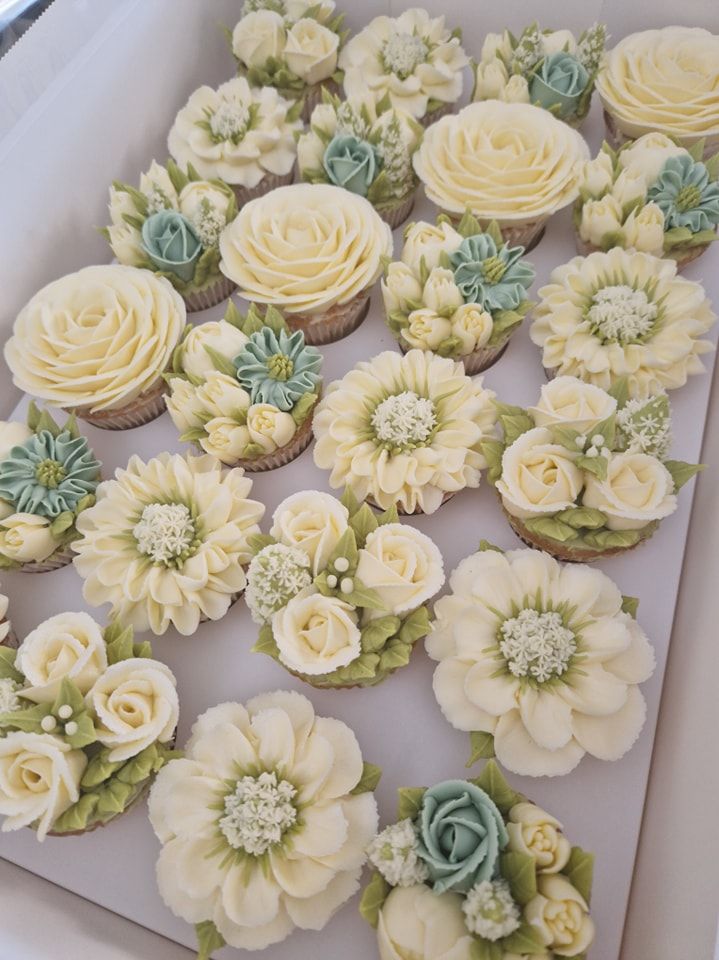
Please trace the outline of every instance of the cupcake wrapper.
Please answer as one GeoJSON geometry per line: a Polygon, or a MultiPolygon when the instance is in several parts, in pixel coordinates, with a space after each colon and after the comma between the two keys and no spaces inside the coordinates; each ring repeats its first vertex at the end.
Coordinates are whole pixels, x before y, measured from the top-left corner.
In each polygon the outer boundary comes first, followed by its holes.
{"type": "Polygon", "coordinates": [[[273,452],[251,459],[241,459],[234,465],[241,467],[248,473],[253,473],[269,471],[285,465],[293,461],[307,448],[313,437],[312,430],[313,410],[294,435],[289,443],[273,452]]]}
{"type": "MultiPolygon", "coordinates": [[[[511,336],[502,343],[496,346],[486,347],[481,347],[469,354],[457,357],[457,361],[462,362],[465,368],[465,372],[468,376],[472,376],[486,370],[499,360],[508,347],[511,336]]],[[[414,348],[399,339],[397,342],[402,353],[405,354],[414,348]]]]}
{"type": "Polygon", "coordinates": [[[322,345],[334,342],[347,336],[357,328],[367,315],[370,303],[370,288],[358,294],[345,304],[336,304],[321,313],[284,313],[285,319],[291,331],[302,330],[305,336],[305,343],[309,345],[322,345]]]}
{"type": "Polygon", "coordinates": [[[303,102],[302,119],[305,124],[310,124],[311,114],[315,107],[321,103],[323,99],[323,91],[326,89],[331,95],[339,95],[340,91],[339,85],[333,80],[329,79],[318,82],[308,87],[303,96],[303,102]]]}
{"type": "Polygon", "coordinates": [[[21,573],[40,573],[47,572],[65,567],[71,563],[74,557],[74,552],[69,544],[68,546],[60,548],[43,561],[39,561],[23,563],[19,569],[21,573]]]}
{"type": "Polygon", "coordinates": [[[92,412],[89,407],[66,408],[66,412],[73,413],[80,419],[100,429],[115,430],[124,430],[141,426],[152,421],[164,413],[166,408],[164,396],[168,388],[163,378],[159,377],[151,387],[126,406],[115,409],[96,411],[92,412]]]}
{"type": "Polygon", "coordinates": [[[446,103],[422,117],[419,122],[426,128],[436,122],[443,117],[454,112],[455,103],[446,103]]]}
{"type": "Polygon", "coordinates": [[[210,308],[229,298],[236,287],[235,282],[221,275],[217,280],[201,290],[186,292],[182,295],[188,312],[196,312],[210,308]]]}
{"type": "MultiPolygon", "coordinates": [[[[425,511],[419,507],[412,511],[405,510],[399,502],[395,504],[398,514],[401,516],[416,516],[425,515],[425,511]]],[[[445,492],[442,501],[438,510],[455,495],[456,491],[451,492],[445,492]]],[[[367,497],[366,502],[371,506],[379,510],[384,510],[371,497],[367,497]]]]}
{"type": "MultiPolygon", "coordinates": [[[[522,246],[526,253],[530,251],[540,242],[550,216],[546,216],[534,221],[521,223],[497,220],[505,242],[513,246],[522,246]]],[[[455,226],[460,222],[462,215],[455,212],[440,209],[440,213],[447,215],[455,226]]]]}
{"type": "Polygon", "coordinates": [[[289,173],[281,176],[274,174],[266,173],[260,182],[253,188],[248,188],[238,185],[230,185],[234,192],[238,208],[240,208],[249,201],[255,199],[268,193],[272,190],[278,187],[291,184],[294,178],[294,167],[289,173]]]}
{"type": "MultiPolygon", "coordinates": [[[[662,257],[668,259],[674,259],[677,265],[677,270],[680,271],[686,266],[699,258],[712,244],[705,244],[690,248],[677,257],[670,253],[662,254],[662,257]]],[[[575,233],[576,249],[579,254],[585,256],[593,252],[599,252],[599,248],[581,239],[578,233],[575,233]]]]}
{"type": "Polygon", "coordinates": [[[413,190],[408,197],[399,201],[394,205],[377,211],[383,220],[393,230],[405,222],[410,215],[414,207],[416,190],[413,190]]]}
{"type": "MultiPolygon", "coordinates": [[[[616,118],[605,108],[603,113],[608,143],[616,150],[622,145],[658,128],[648,126],[641,134],[629,135],[622,131],[616,118]]],[[[714,133],[704,137],[705,141],[703,159],[708,159],[719,151],[719,133],[714,133]]],[[[690,147],[703,137],[697,136],[675,137],[673,134],[668,134],[682,146],[686,148],[690,147]]]]}

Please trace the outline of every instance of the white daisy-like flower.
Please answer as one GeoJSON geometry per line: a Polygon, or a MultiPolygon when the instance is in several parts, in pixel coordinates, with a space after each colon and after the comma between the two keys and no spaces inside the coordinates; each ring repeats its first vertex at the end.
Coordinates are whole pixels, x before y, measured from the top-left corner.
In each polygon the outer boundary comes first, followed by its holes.
{"type": "Polygon", "coordinates": [[[377,835],[369,846],[367,852],[369,860],[391,886],[409,887],[425,881],[429,875],[428,867],[419,857],[416,831],[411,819],[404,819],[387,827],[377,835]]]}
{"type": "Polygon", "coordinates": [[[543,366],[559,375],[570,375],[607,389],[620,377],[627,377],[631,397],[644,398],[685,384],[689,375],[702,372],[705,368],[699,357],[713,348],[708,341],[701,338],[717,320],[701,284],[678,276],[676,261],[661,260],[642,252],[626,251],[618,247],[606,252],[595,252],[586,257],[577,257],[552,271],[551,282],[539,291],[540,302],[535,311],[530,334],[533,342],[543,348],[543,366]]]}
{"type": "Polygon", "coordinates": [[[249,497],[253,482],[239,469],[225,470],[212,456],[183,456],[164,453],[146,463],[134,455],[126,468],[117,470],[115,478],[98,486],[96,504],[78,516],[77,528],[82,538],[73,543],[76,569],[85,580],[83,597],[95,606],[110,602],[113,615],[138,630],[149,630],[162,635],[171,624],[183,635],[193,634],[202,618],[218,620],[226,613],[233,598],[246,587],[245,566],[252,558],[247,538],[258,533],[264,506],[249,497]]]}
{"type": "Polygon", "coordinates": [[[559,776],[572,770],[586,753],[604,760],[620,759],[635,742],[644,724],[646,706],[637,685],[651,677],[655,663],[652,647],[636,621],[622,611],[622,595],[616,586],[603,572],[583,566],[563,565],[540,551],[520,550],[503,553],[494,550],[477,553],[462,561],[450,579],[452,593],[436,602],[433,630],[426,642],[427,653],[438,662],[433,681],[435,695],[446,718],[456,729],[492,733],[497,759],[504,767],[523,776],[559,776]]]}
{"type": "Polygon", "coordinates": [[[279,691],[255,697],[245,705],[225,703],[210,709],[196,721],[183,759],[171,761],[159,774],[149,799],[150,820],[163,846],[156,868],[160,894],[173,912],[192,924],[212,921],[227,944],[244,949],[260,949],[284,939],[295,927],[319,930],[357,889],[367,847],[377,828],[377,806],[372,792],[352,794],[362,775],[363,761],[355,735],[342,721],[316,716],[309,700],[295,692],[279,691]]]}
{"type": "Polygon", "coordinates": [[[263,548],[252,560],[248,569],[245,601],[255,622],[261,624],[268,622],[274,613],[286,605],[290,599],[312,584],[311,560],[303,550],[278,543],[263,548]]]}
{"type": "Polygon", "coordinates": [[[418,508],[427,514],[436,511],[446,496],[466,487],[477,487],[486,462],[479,450],[481,441],[491,435],[495,422],[494,393],[482,387],[481,378],[467,378],[462,364],[421,350],[411,350],[404,356],[388,351],[367,362],[361,362],[342,379],[331,384],[314,417],[316,465],[331,470],[330,482],[333,487],[349,486],[360,500],[368,497],[384,510],[396,503],[409,514],[418,508]]]}

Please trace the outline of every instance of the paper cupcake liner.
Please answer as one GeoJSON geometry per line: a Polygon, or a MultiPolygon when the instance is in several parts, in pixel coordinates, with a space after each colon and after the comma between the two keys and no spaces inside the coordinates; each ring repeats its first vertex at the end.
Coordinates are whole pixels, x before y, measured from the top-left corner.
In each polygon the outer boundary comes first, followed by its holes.
{"type": "Polygon", "coordinates": [[[195,291],[187,291],[182,295],[188,312],[198,312],[212,307],[223,301],[228,299],[236,288],[236,284],[227,277],[221,276],[203,289],[195,291]]]}
{"type": "Polygon", "coordinates": [[[426,128],[436,122],[443,117],[450,114],[454,111],[455,103],[447,103],[426,114],[418,121],[426,128]]]}
{"type": "Polygon", "coordinates": [[[409,196],[393,205],[377,211],[384,222],[388,224],[393,231],[408,219],[413,209],[415,201],[416,190],[413,190],[409,196]]]}
{"type": "Polygon", "coordinates": [[[323,91],[326,89],[331,95],[339,95],[340,91],[339,85],[333,79],[328,79],[319,82],[308,87],[303,95],[303,108],[301,118],[306,125],[310,123],[311,114],[315,107],[321,103],[323,99],[323,91]]]}
{"type": "MultiPolygon", "coordinates": [[[[284,313],[286,322],[291,331],[302,330],[305,336],[305,343],[309,345],[323,345],[337,341],[349,335],[361,324],[368,312],[370,303],[370,288],[358,294],[345,304],[335,304],[324,312],[310,313],[284,313]]],[[[282,305],[278,304],[280,310],[282,305]]]]}
{"type": "Polygon", "coordinates": [[[19,568],[20,572],[29,573],[40,573],[47,572],[65,567],[71,563],[74,557],[74,552],[69,544],[57,550],[44,560],[24,563],[19,568]]]}
{"type": "Polygon", "coordinates": [[[312,429],[314,408],[302,424],[289,443],[273,452],[258,457],[238,460],[235,465],[241,467],[247,472],[257,473],[272,470],[285,465],[296,459],[309,445],[313,436],[312,429]]]}
{"type": "Polygon", "coordinates": [[[164,413],[166,408],[164,396],[168,388],[163,378],[159,377],[151,387],[130,403],[125,406],[114,409],[91,411],[89,407],[65,408],[67,413],[73,413],[80,419],[100,429],[115,430],[125,430],[141,426],[152,421],[164,413]]]}
{"type": "MultiPolygon", "coordinates": [[[[421,508],[417,507],[412,511],[405,510],[400,503],[396,503],[395,506],[399,515],[402,516],[416,516],[425,515],[425,511],[421,508]]],[[[438,510],[455,495],[458,491],[454,491],[450,492],[445,492],[442,501],[438,510]]],[[[367,497],[366,502],[371,506],[379,510],[384,510],[371,497],[367,497]]]]}
{"type": "MultiPolygon", "coordinates": [[[[516,223],[512,221],[497,220],[504,242],[514,246],[522,246],[526,252],[530,252],[540,241],[545,231],[549,216],[545,216],[530,222],[516,223]]],[[[460,222],[462,215],[452,211],[442,210],[440,207],[440,212],[449,217],[455,226],[460,222]]],[[[474,215],[481,220],[487,220],[474,211],[474,215]]]]}
{"type": "MultiPolygon", "coordinates": [[[[502,343],[496,346],[478,348],[470,354],[457,357],[456,360],[463,363],[465,372],[469,377],[487,369],[497,362],[508,347],[511,336],[502,343]]],[[[412,347],[400,339],[397,343],[402,353],[406,354],[412,347]]]]}
{"type": "Polygon", "coordinates": [[[255,187],[251,188],[230,184],[234,192],[237,203],[238,209],[251,200],[255,199],[268,193],[278,187],[291,184],[294,178],[294,167],[288,174],[282,175],[267,173],[255,187]]]}
{"type": "MultiPolygon", "coordinates": [[[[677,265],[677,270],[680,271],[686,266],[699,258],[712,244],[708,243],[691,248],[679,255],[674,255],[670,253],[664,253],[660,256],[665,259],[674,259],[677,265]]],[[[593,245],[581,239],[577,231],[575,234],[576,248],[579,254],[585,256],[593,252],[599,252],[600,248],[593,245]]]]}
{"type": "MultiPolygon", "coordinates": [[[[626,143],[634,140],[645,134],[656,131],[665,133],[660,127],[648,126],[639,133],[629,135],[623,131],[615,117],[605,108],[603,114],[607,136],[606,138],[612,148],[617,149],[626,143]]],[[[706,160],[719,151],[719,131],[709,135],[690,135],[682,137],[669,133],[668,135],[677,141],[682,147],[689,148],[701,139],[705,139],[703,158],[706,160]]]]}

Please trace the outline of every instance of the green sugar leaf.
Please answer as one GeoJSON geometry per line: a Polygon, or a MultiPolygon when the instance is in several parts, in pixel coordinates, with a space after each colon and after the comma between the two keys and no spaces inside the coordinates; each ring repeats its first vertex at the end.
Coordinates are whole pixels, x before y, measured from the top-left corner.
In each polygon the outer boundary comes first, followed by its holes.
{"type": "Polygon", "coordinates": [[[135,788],[130,784],[124,783],[115,778],[111,779],[97,789],[97,800],[96,813],[100,819],[105,820],[124,811],[130,799],[135,794],[135,788]]]}
{"type": "Polygon", "coordinates": [[[585,900],[590,904],[593,878],[594,860],[594,855],[585,851],[578,846],[572,846],[569,860],[562,871],[585,900]]]}
{"type": "Polygon", "coordinates": [[[705,468],[705,464],[691,464],[677,460],[666,460],[664,465],[671,475],[674,483],[674,489],[676,493],[683,486],[694,476],[705,468]]]}
{"type": "Polygon", "coordinates": [[[597,509],[582,506],[572,508],[568,508],[555,515],[555,519],[562,523],[567,524],[575,530],[586,528],[591,530],[600,528],[605,526],[607,519],[606,514],[597,509]]]}
{"type": "Polygon", "coordinates": [[[300,397],[290,412],[293,419],[297,426],[301,426],[307,419],[318,400],[318,393],[306,393],[300,397]]]}
{"type": "Polygon", "coordinates": [[[83,790],[89,790],[105,782],[118,770],[123,766],[123,761],[116,761],[112,762],[109,760],[110,748],[103,748],[100,752],[95,755],[89,762],[83,774],[81,781],[81,786],[83,790]]]}
{"type": "Polygon", "coordinates": [[[493,942],[477,936],[475,936],[470,947],[470,956],[471,960],[503,960],[504,954],[502,946],[499,942],[493,942]]]}
{"type": "Polygon", "coordinates": [[[78,801],[70,807],[52,823],[52,831],[56,833],[67,833],[85,829],[95,813],[99,796],[95,793],[86,793],[80,797],[78,801]]]}
{"type": "Polygon", "coordinates": [[[524,853],[510,851],[502,854],[500,858],[500,874],[509,883],[513,899],[523,907],[537,894],[536,871],[536,862],[532,856],[524,853]]]}
{"type": "Polygon", "coordinates": [[[602,456],[591,457],[585,456],[579,456],[576,461],[576,465],[580,468],[596,476],[601,480],[605,480],[607,476],[608,466],[608,459],[602,456]]]}
{"type": "Polygon", "coordinates": [[[76,720],[76,714],[81,714],[86,710],[84,698],[82,694],[76,685],[66,677],[62,679],[56,699],[52,705],[52,713],[56,716],[61,706],[68,705],[72,708],[72,718],[76,720]]]}
{"type": "Polygon", "coordinates": [[[34,400],[31,400],[29,405],[27,417],[27,427],[35,434],[38,430],[40,415],[40,410],[34,400]]]}
{"type": "Polygon", "coordinates": [[[379,525],[376,515],[366,503],[361,506],[359,510],[350,517],[349,524],[355,533],[357,544],[361,547],[363,547],[369,534],[376,530],[379,525]]]}
{"type": "Polygon", "coordinates": [[[49,529],[53,537],[59,538],[74,525],[75,517],[73,511],[63,511],[51,522],[49,529]]]}
{"type": "Polygon", "coordinates": [[[402,643],[398,643],[389,646],[382,652],[379,658],[379,669],[383,672],[390,672],[407,665],[411,656],[412,650],[412,646],[402,643]]]}
{"type": "Polygon", "coordinates": [[[416,609],[405,618],[399,630],[398,636],[400,641],[405,644],[412,645],[420,639],[428,634],[430,630],[430,622],[429,611],[425,605],[416,609]]]}
{"type": "Polygon", "coordinates": [[[113,633],[113,637],[108,643],[106,638],[108,663],[111,665],[133,657],[134,651],[133,638],[134,640],[134,633],[133,628],[129,626],[113,633]]]}
{"type": "Polygon", "coordinates": [[[39,704],[32,707],[3,714],[0,714],[0,728],[8,727],[25,732],[38,733],[42,733],[41,721],[46,716],[50,715],[51,709],[49,704],[39,704]]]}
{"type": "Polygon", "coordinates": [[[444,357],[454,358],[459,356],[461,352],[462,342],[457,336],[453,335],[445,338],[437,345],[436,352],[439,356],[444,357]]]}
{"type": "Polygon", "coordinates": [[[639,598],[623,595],[621,608],[623,612],[629,614],[632,618],[636,619],[639,602],[639,598]]]}
{"type": "Polygon", "coordinates": [[[77,726],[77,731],[71,735],[64,733],[64,738],[73,749],[81,749],[97,741],[97,735],[92,718],[87,711],[76,715],[73,719],[77,726]]]}
{"type": "Polygon", "coordinates": [[[504,432],[505,444],[510,445],[526,432],[534,428],[534,423],[532,419],[528,414],[523,413],[520,415],[500,415],[499,419],[504,432]]]}
{"type": "Polygon", "coordinates": [[[500,441],[496,440],[484,440],[480,442],[480,450],[486,461],[488,469],[487,474],[487,479],[490,484],[494,485],[501,476],[502,472],[502,457],[506,446],[500,441]]]}
{"type": "Polygon", "coordinates": [[[349,515],[351,516],[359,510],[360,506],[360,501],[359,501],[350,487],[346,487],[340,499],[340,501],[348,511],[349,515]]]}
{"type": "Polygon", "coordinates": [[[420,811],[423,797],[426,792],[427,788],[423,787],[403,787],[398,789],[398,820],[407,819],[414,820],[418,815],[420,811]]]}
{"type": "Polygon", "coordinates": [[[503,775],[498,765],[494,759],[490,759],[485,765],[480,775],[471,782],[485,791],[492,799],[502,814],[506,817],[512,807],[523,799],[521,795],[512,789],[503,775]]]}
{"type": "Polygon", "coordinates": [[[349,792],[353,795],[357,795],[368,792],[374,791],[378,785],[382,775],[382,768],[376,765],[364,762],[362,774],[356,786],[349,792]]]}
{"type": "Polygon", "coordinates": [[[231,360],[230,360],[205,343],[204,348],[211,360],[216,370],[236,380],[237,371],[231,360]]]}
{"type": "Polygon", "coordinates": [[[338,595],[354,606],[372,610],[383,611],[387,608],[378,592],[373,589],[367,587],[359,581],[357,577],[353,575],[353,590],[346,594],[341,591],[338,595]]]}
{"type": "Polygon", "coordinates": [[[377,521],[380,526],[392,523],[399,523],[399,516],[396,505],[393,505],[377,516],[377,521]]]}
{"type": "Polygon", "coordinates": [[[461,234],[463,238],[474,236],[483,232],[480,222],[474,215],[468,206],[456,227],[457,232],[461,234]]]}
{"type": "Polygon", "coordinates": [[[525,956],[531,956],[539,954],[546,955],[546,945],[538,929],[529,924],[526,920],[522,920],[520,927],[507,937],[502,940],[502,948],[509,953],[515,953],[525,956]]]}
{"type": "Polygon", "coordinates": [[[155,770],[158,757],[157,744],[152,744],[146,748],[122,766],[116,775],[117,781],[134,786],[143,782],[149,778],[155,770]]]}
{"type": "Polygon", "coordinates": [[[378,619],[372,620],[362,628],[361,635],[361,647],[364,652],[379,652],[384,648],[389,638],[394,636],[399,630],[401,622],[398,616],[386,616],[378,619]]]}
{"type": "Polygon", "coordinates": [[[277,335],[283,332],[288,332],[288,327],[282,314],[277,308],[272,305],[268,305],[265,312],[264,319],[264,325],[268,327],[277,335]]]}
{"type": "Polygon", "coordinates": [[[15,668],[15,663],[17,651],[10,647],[0,644],[0,679],[9,679],[16,683],[23,683],[25,678],[21,672],[15,668]]]}
{"type": "MultiPolygon", "coordinates": [[[[329,558],[327,568],[334,570],[334,562],[339,558],[347,558],[349,565],[346,575],[350,576],[356,570],[358,559],[358,552],[355,531],[350,527],[345,531],[332,552],[329,558]]],[[[348,511],[353,514],[356,511],[348,511]]]]}
{"type": "Polygon", "coordinates": [[[225,946],[225,940],[217,929],[213,921],[209,920],[195,924],[195,929],[198,948],[198,953],[197,960],[210,960],[212,953],[217,950],[225,946]]]}
{"type": "Polygon", "coordinates": [[[605,530],[591,531],[584,534],[582,538],[585,544],[595,549],[626,548],[633,546],[641,539],[641,532],[637,530],[621,530],[617,531],[605,530]]]}
{"type": "Polygon", "coordinates": [[[517,311],[511,310],[500,310],[492,314],[493,325],[491,334],[488,343],[489,346],[495,346],[507,339],[512,331],[522,323],[523,317],[517,311]]]}
{"type": "Polygon", "coordinates": [[[546,537],[563,543],[569,541],[577,536],[576,530],[570,525],[559,520],[555,517],[537,517],[527,519],[523,521],[524,525],[530,532],[542,537],[546,537]]]}
{"type": "Polygon", "coordinates": [[[391,890],[390,886],[379,872],[375,872],[370,881],[363,891],[359,906],[360,914],[373,928],[377,928],[380,911],[391,890]]]}
{"type": "Polygon", "coordinates": [[[250,650],[254,653],[263,653],[277,659],[279,658],[279,651],[270,624],[264,624],[259,631],[258,639],[250,650]]]}
{"type": "Polygon", "coordinates": [[[494,736],[490,733],[482,731],[471,731],[470,738],[471,753],[469,759],[465,765],[468,768],[472,766],[480,759],[490,759],[495,756],[494,741],[494,736]]]}
{"type": "Polygon", "coordinates": [[[232,299],[230,298],[228,301],[226,310],[223,319],[238,329],[242,331],[245,322],[245,318],[241,313],[232,299]]]}

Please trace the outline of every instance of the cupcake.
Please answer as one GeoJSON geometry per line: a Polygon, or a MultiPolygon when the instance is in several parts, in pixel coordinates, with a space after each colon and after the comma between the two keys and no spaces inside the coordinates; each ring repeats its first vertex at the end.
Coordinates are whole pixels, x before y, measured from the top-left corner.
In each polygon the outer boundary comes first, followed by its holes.
{"type": "Polygon", "coordinates": [[[619,760],[635,743],[645,723],[646,705],[638,686],[652,675],[655,664],[653,648],[635,618],[637,600],[623,596],[617,586],[600,570],[562,565],[545,553],[535,550],[502,551],[485,543],[479,552],[463,560],[450,577],[451,593],[435,603],[435,620],[425,646],[430,657],[437,661],[432,687],[443,714],[454,728],[471,733],[471,764],[479,758],[495,756],[504,767],[518,775],[537,777],[566,775],[575,768],[585,754],[607,761],[619,760]]]}
{"type": "Polygon", "coordinates": [[[159,774],[149,797],[149,818],[161,845],[156,872],[161,897],[174,914],[195,925],[200,956],[207,957],[226,943],[239,949],[258,950],[282,941],[296,929],[320,930],[358,888],[366,849],[377,829],[377,807],[373,792],[381,775],[380,768],[364,762],[353,730],[337,719],[316,716],[309,700],[295,692],[279,690],[254,697],[246,704],[224,703],[206,710],[195,723],[182,759],[172,760],[159,774]]]}
{"type": "Polygon", "coordinates": [[[183,299],[168,281],[146,270],[120,265],[90,266],[54,281],[36,293],[16,317],[12,336],[5,345],[4,355],[17,387],[100,428],[118,430],[139,426],[157,418],[165,409],[163,394],[166,388],[163,376],[184,328],[186,315],[183,299]]]}
{"type": "Polygon", "coordinates": [[[75,568],[84,580],[83,597],[93,606],[110,603],[111,614],[140,631],[164,634],[171,624],[181,635],[193,635],[201,621],[221,619],[246,586],[245,567],[251,556],[249,537],[260,532],[258,524],[265,510],[262,504],[248,498],[253,484],[239,468],[227,470],[211,455],[195,457],[163,453],[145,463],[134,454],[125,469],[116,470],[115,479],[103,482],[97,489],[97,503],[82,513],[76,525],[81,538],[73,542],[75,568]]]}
{"type": "Polygon", "coordinates": [[[272,656],[294,675],[319,688],[374,686],[408,662],[414,645],[430,629],[427,604],[445,582],[442,555],[430,538],[411,527],[400,524],[394,507],[378,516],[347,492],[341,501],[326,493],[304,490],[285,499],[274,512],[270,535],[254,539],[256,552],[247,572],[246,604],[261,630],[254,650],[272,656]]]}
{"type": "Polygon", "coordinates": [[[577,233],[577,250],[583,254],[619,246],[675,259],[679,269],[698,258],[717,237],[719,218],[719,152],[702,163],[702,145],[698,143],[686,151],[663,133],[646,134],[615,151],[605,142],[596,158],[584,164],[579,181],[580,192],[574,208],[574,222],[577,233]]]}
{"type": "Polygon", "coordinates": [[[349,32],[342,29],[344,14],[335,14],[334,0],[322,0],[317,5],[304,0],[244,0],[241,18],[229,36],[232,51],[240,72],[255,89],[274,88],[283,98],[297,102],[303,118],[306,122],[325,91],[336,92],[343,76],[338,67],[338,54],[349,32]]]}
{"type": "Polygon", "coordinates": [[[719,37],[699,27],[669,26],[638,32],[627,36],[608,52],[597,76],[596,87],[604,107],[608,135],[614,147],[650,132],[662,132],[688,148],[701,141],[707,156],[716,153],[719,148],[719,37]]]}
{"type": "Polygon", "coordinates": [[[673,260],[660,260],[646,253],[624,250],[618,247],[605,252],[594,252],[585,257],[578,256],[552,271],[549,284],[539,290],[540,301],[534,312],[530,332],[531,340],[544,351],[542,361],[549,376],[571,375],[608,390],[619,378],[626,377],[630,398],[646,398],[663,390],[684,386],[689,375],[704,372],[701,355],[714,349],[710,342],[701,338],[717,320],[701,284],[677,276],[677,263],[673,260]]]}
{"type": "Polygon", "coordinates": [[[383,258],[392,254],[392,233],[366,199],[335,186],[324,184],[303,184],[276,189],[270,195],[249,202],[220,237],[221,269],[238,287],[241,296],[258,304],[274,306],[281,310],[290,329],[303,331],[306,343],[315,345],[333,342],[351,333],[367,315],[371,286],[381,274],[383,258]]]}
{"type": "Polygon", "coordinates": [[[461,32],[458,28],[451,31],[446,27],[444,16],[433,18],[423,8],[411,8],[394,18],[384,15],[378,16],[348,41],[339,58],[339,64],[344,73],[344,93],[349,98],[363,97],[368,93],[378,102],[388,96],[392,107],[402,109],[427,126],[451,111],[462,95],[463,85],[463,72],[469,61],[461,45],[461,32]]]}
{"type": "Polygon", "coordinates": [[[296,155],[295,134],[302,129],[300,105],[285,100],[270,86],[259,88],[250,87],[246,79],[238,76],[215,89],[205,85],[197,89],[177,115],[168,137],[168,151],[179,165],[196,171],[201,178],[221,180],[233,189],[238,206],[281,185],[291,183],[296,155]]]}
{"type": "Polygon", "coordinates": [[[400,108],[392,108],[388,95],[378,104],[370,97],[354,98],[344,101],[326,94],[324,102],[313,109],[309,131],[300,136],[297,144],[298,164],[302,179],[308,182],[333,184],[368,199],[378,213],[393,230],[410,215],[414,203],[417,178],[412,165],[412,157],[422,138],[423,128],[411,115],[400,108]]]}
{"type": "Polygon", "coordinates": [[[233,190],[220,180],[201,178],[191,163],[186,174],[170,159],[165,167],[153,161],[147,173],[142,174],[139,189],[116,181],[110,189],[109,209],[112,222],[103,232],[119,262],[126,265],[148,269],[166,278],[181,294],[189,311],[204,310],[227,298],[235,287],[219,270],[219,236],[224,226],[236,216],[237,207],[233,190]]]}
{"type": "Polygon", "coordinates": [[[378,833],[368,848],[368,858],[375,871],[363,892],[359,912],[376,929],[379,954],[383,960],[473,960],[480,958],[516,959],[537,956],[544,960],[585,956],[594,939],[594,925],[589,911],[594,857],[577,846],[572,846],[557,819],[510,787],[496,763],[490,760],[476,779],[443,781],[431,787],[399,788],[398,820],[378,833]]]}
{"type": "Polygon", "coordinates": [[[81,513],[95,503],[95,492],[100,480],[100,462],[96,459],[85,438],[80,435],[74,417],[70,417],[62,427],[56,423],[47,410],[40,411],[31,401],[26,425],[15,421],[0,421],[0,568],[36,573],[57,569],[71,562],[73,555],[70,543],[78,536],[76,524],[81,513]]]}
{"type": "Polygon", "coordinates": [[[504,352],[511,336],[533,305],[526,297],[536,275],[531,264],[522,258],[524,250],[504,243],[501,232],[494,220],[484,232],[476,219],[467,211],[455,229],[448,217],[441,215],[436,225],[422,221],[410,224],[405,231],[405,241],[400,260],[388,264],[381,284],[387,324],[404,353],[413,348],[433,351],[441,356],[463,361],[466,374],[475,374],[494,364],[504,352]]]}
{"type": "Polygon", "coordinates": [[[664,393],[648,399],[629,398],[625,378],[608,391],[570,376],[560,376],[543,386],[538,404],[528,409],[502,404],[497,405],[504,439],[488,441],[483,449],[490,466],[488,480],[494,484],[509,522],[520,539],[562,560],[587,561],[620,554],[649,538],[662,520],[677,510],[677,492],[701,467],[668,458],[672,440],[669,401],[664,393]]]}
{"type": "Polygon", "coordinates": [[[129,808],[145,790],[156,772],[174,755],[172,747],[179,711],[175,677],[167,666],[153,658],[149,642],[134,643],[132,629],[113,622],[104,630],[85,612],[55,614],[28,634],[16,650],[0,645],[0,812],[3,833],[31,825],[41,842],[47,836],[78,835],[104,825],[129,808]]]}
{"type": "Polygon", "coordinates": [[[530,103],[548,110],[555,116],[574,127],[580,126],[589,111],[596,76],[603,54],[607,34],[605,25],[595,24],[581,34],[578,41],[569,30],[541,30],[535,22],[516,37],[507,30],[500,34],[490,33],[485,38],[479,63],[474,63],[475,79],[472,100],[479,101],[499,99],[508,102],[530,103]]]}
{"type": "Polygon", "coordinates": [[[484,225],[496,219],[506,242],[530,249],[539,241],[550,216],[573,201],[579,192],[577,182],[581,161],[588,157],[588,146],[579,134],[541,108],[524,103],[507,103],[494,100],[467,106],[456,115],[445,117],[426,132],[423,142],[414,157],[414,165],[429,199],[456,222],[468,208],[484,225]]]}
{"type": "Polygon", "coordinates": [[[314,457],[316,466],[331,471],[329,481],[333,488],[348,487],[359,501],[365,500],[385,511],[395,506],[400,513],[433,513],[460,489],[478,487],[486,461],[482,452],[483,441],[494,435],[496,416],[493,392],[482,387],[481,378],[466,377],[462,364],[415,348],[403,356],[389,350],[369,360],[360,362],[341,379],[331,383],[314,419],[315,438],[314,457]]]}
{"type": "Polygon", "coordinates": [[[224,319],[190,327],[174,354],[171,372],[165,375],[171,389],[166,401],[171,418],[181,433],[181,440],[193,442],[228,466],[240,466],[251,472],[268,470],[292,462],[312,440],[312,417],[320,395],[322,356],[316,348],[305,345],[303,331],[290,332],[280,313],[271,306],[262,317],[252,304],[244,317],[230,300],[224,319]]]}

